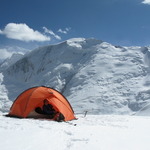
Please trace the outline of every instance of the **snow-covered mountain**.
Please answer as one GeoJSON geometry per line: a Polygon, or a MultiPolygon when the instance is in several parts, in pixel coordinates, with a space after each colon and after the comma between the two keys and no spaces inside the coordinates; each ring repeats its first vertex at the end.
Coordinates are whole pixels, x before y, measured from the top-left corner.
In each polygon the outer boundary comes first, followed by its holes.
{"type": "Polygon", "coordinates": [[[87,110],[89,114],[124,114],[138,111],[145,106],[149,104],[150,100],[150,90],[149,86],[150,82],[150,78],[149,74],[150,68],[150,47],[125,47],[117,46],[92,38],[88,39],[80,38],[74,38],[55,45],[52,45],[40,47],[24,55],[23,58],[19,60],[1,73],[0,100],[3,94],[3,101],[0,106],[0,110],[3,112],[15,99],[21,92],[33,86],[40,86],[42,85],[54,88],[58,90],[64,94],[73,107],[75,113],[81,113],[86,110],[87,110]],[[7,102],[7,106],[3,104],[7,102]]]}
{"type": "Polygon", "coordinates": [[[13,64],[23,57],[23,54],[18,52],[18,53],[11,54],[13,55],[11,57],[4,60],[0,65],[0,72],[7,69],[8,68],[13,64]]]}

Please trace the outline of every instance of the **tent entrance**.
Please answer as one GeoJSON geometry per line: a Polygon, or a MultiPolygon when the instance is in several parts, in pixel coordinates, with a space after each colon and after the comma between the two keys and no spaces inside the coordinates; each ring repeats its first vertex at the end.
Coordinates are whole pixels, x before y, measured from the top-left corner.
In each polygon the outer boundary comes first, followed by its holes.
{"type": "MultiPolygon", "coordinates": [[[[27,118],[32,118],[36,119],[41,118],[51,119],[55,117],[54,116],[47,114],[41,113],[43,112],[37,112],[40,110],[33,110],[28,114],[27,118]]],[[[39,108],[39,107],[38,106],[38,108],[39,108]]]]}

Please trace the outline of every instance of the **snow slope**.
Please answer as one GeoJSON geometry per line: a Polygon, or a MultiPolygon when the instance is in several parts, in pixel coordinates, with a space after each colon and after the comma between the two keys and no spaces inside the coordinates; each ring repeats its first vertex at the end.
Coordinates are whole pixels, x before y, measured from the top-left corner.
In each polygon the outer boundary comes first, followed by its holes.
{"type": "Polygon", "coordinates": [[[0,73],[0,113],[1,115],[3,111],[3,113],[7,112],[8,114],[11,104],[12,106],[12,101],[9,100],[8,96],[8,92],[5,86],[5,85],[2,84],[3,80],[3,75],[4,74],[0,73]]]}

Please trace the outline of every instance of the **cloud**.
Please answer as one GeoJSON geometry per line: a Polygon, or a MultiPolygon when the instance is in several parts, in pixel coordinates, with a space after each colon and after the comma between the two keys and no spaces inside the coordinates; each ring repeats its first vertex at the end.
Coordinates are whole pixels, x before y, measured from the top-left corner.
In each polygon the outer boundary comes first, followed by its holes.
{"type": "Polygon", "coordinates": [[[150,0],[145,0],[141,3],[150,5],[150,0]]]}
{"type": "Polygon", "coordinates": [[[67,28],[66,27],[66,31],[70,31],[71,29],[71,27],[67,28]]]}
{"type": "Polygon", "coordinates": [[[25,24],[19,23],[21,24],[12,23],[10,23],[6,25],[4,29],[5,30],[0,30],[0,34],[2,34],[6,36],[7,38],[19,40],[27,42],[32,41],[36,41],[41,42],[46,41],[50,41],[51,39],[50,37],[42,34],[38,31],[34,31],[34,30],[30,28],[25,24]]]}
{"type": "Polygon", "coordinates": [[[0,62],[5,59],[8,58],[9,58],[13,55],[11,54],[18,53],[19,53],[23,55],[28,52],[30,51],[30,49],[22,48],[24,47],[14,46],[2,46],[1,44],[0,51],[0,62]]]}
{"type": "Polygon", "coordinates": [[[12,54],[13,53],[6,50],[8,49],[3,48],[5,49],[0,49],[0,59],[5,59],[11,56],[12,54]]]}
{"type": "Polygon", "coordinates": [[[67,32],[62,30],[63,29],[59,29],[58,32],[62,33],[67,34],[67,32]]]}
{"type": "Polygon", "coordinates": [[[57,35],[51,30],[50,30],[45,27],[43,27],[43,28],[46,34],[47,33],[48,33],[54,36],[56,39],[61,40],[61,37],[57,35]]]}
{"type": "Polygon", "coordinates": [[[62,34],[66,34],[71,30],[70,26],[68,29],[67,27],[64,31],[61,29],[60,29],[56,32],[64,33],[62,34]]]}

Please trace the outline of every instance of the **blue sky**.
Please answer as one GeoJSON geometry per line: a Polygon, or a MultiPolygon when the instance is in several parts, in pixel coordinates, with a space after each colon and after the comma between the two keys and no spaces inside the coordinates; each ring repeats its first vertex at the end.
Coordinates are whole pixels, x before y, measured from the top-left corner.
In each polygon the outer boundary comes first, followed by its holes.
{"type": "Polygon", "coordinates": [[[115,45],[128,46],[150,46],[150,0],[0,0],[0,19],[1,17],[0,26],[0,59],[6,58],[16,51],[25,53],[28,50],[32,50],[40,46],[59,43],[68,39],[73,38],[80,37],[87,38],[91,38],[91,37],[105,41],[115,45]]]}

